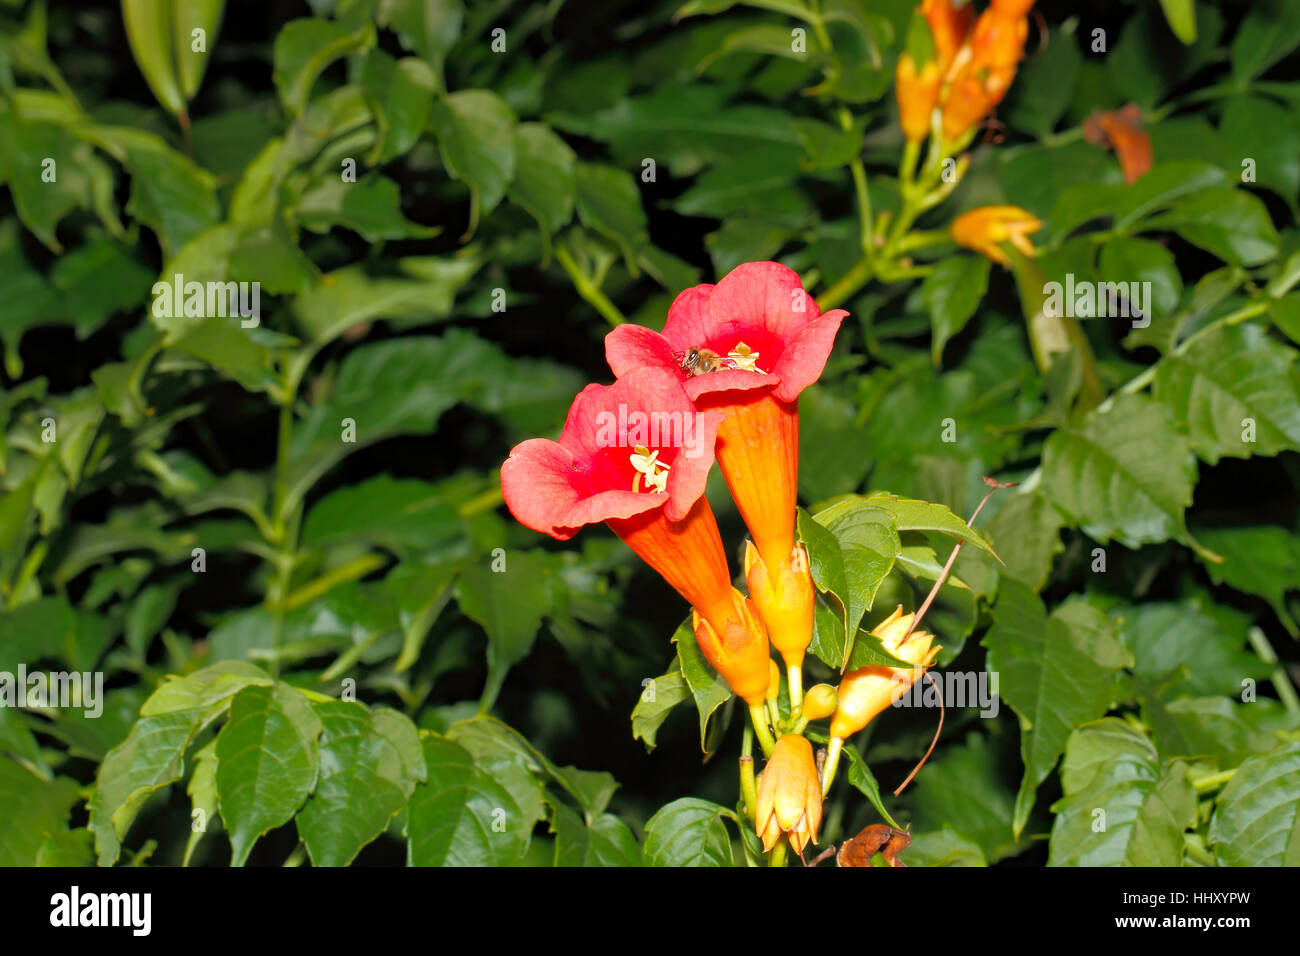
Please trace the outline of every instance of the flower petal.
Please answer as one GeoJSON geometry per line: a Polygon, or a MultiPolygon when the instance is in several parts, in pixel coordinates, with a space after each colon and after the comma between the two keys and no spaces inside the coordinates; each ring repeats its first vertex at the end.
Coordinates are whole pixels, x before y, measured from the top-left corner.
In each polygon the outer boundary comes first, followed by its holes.
{"type": "Polygon", "coordinates": [[[572,538],[582,525],[613,519],[632,517],[665,505],[668,495],[635,493],[630,490],[611,490],[588,496],[581,489],[582,477],[579,463],[571,451],[558,443],[547,439],[531,439],[517,445],[500,470],[504,500],[513,516],[527,527],[561,540],[572,538]]]}
{"type": "Polygon", "coordinates": [[[661,334],[645,327],[628,323],[616,327],[605,336],[606,359],[615,376],[622,377],[633,369],[645,366],[661,368],[671,372],[680,380],[686,379],[687,375],[675,357],[673,345],[661,334]]]}
{"type": "Polygon", "coordinates": [[[785,346],[773,371],[779,382],[773,396],[782,401],[794,401],[805,387],[817,381],[823,371],[841,323],[848,314],[845,310],[832,310],[802,327],[785,346]]]}

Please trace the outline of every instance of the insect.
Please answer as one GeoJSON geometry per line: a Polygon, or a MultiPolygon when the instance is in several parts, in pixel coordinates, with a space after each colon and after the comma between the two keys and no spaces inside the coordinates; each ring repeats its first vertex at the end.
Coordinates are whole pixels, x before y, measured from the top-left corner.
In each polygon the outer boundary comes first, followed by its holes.
{"type": "Polygon", "coordinates": [[[729,367],[728,361],[709,349],[692,345],[678,359],[680,367],[690,375],[699,375],[729,367]]]}

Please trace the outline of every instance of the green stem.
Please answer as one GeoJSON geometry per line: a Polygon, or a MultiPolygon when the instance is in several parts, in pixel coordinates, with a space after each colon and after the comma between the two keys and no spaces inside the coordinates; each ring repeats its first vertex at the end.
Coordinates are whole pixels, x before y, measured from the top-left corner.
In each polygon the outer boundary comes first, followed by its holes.
{"type": "Polygon", "coordinates": [[[803,696],[801,665],[796,664],[788,666],[788,677],[790,708],[790,714],[792,723],[800,719],[803,696]]]}
{"type": "Polygon", "coordinates": [[[555,257],[568,274],[580,296],[591,305],[613,326],[624,324],[627,320],[617,307],[608,299],[597,285],[593,284],[581,270],[565,246],[557,243],[555,247],[555,257]]]}
{"type": "Polygon", "coordinates": [[[816,300],[819,309],[823,312],[836,307],[847,300],[870,280],[873,270],[871,259],[863,258],[816,300]]]}
{"type": "Polygon", "coordinates": [[[823,767],[822,782],[823,796],[828,795],[836,773],[844,741],[838,737],[831,737],[828,749],[827,758],[823,767]]]}
{"type": "Polygon", "coordinates": [[[783,838],[778,841],[769,855],[768,862],[768,867],[782,867],[786,866],[788,842],[783,838]]]}
{"type": "Polygon", "coordinates": [[[386,564],[388,559],[378,553],[369,553],[342,565],[322,575],[283,598],[278,605],[281,610],[290,611],[310,603],[338,584],[362,578],[386,564]]]}
{"type": "Polygon", "coordinates": [[[1263,631],[1258,626],[1252,626],[1247,633],[1248,638],[1256,653],[1264,663],[1272,668],[1269,679],[1288,714],[1293,717],[1300,716],[1300,700],[1285,668],[1280,662],[1263,631]]]}
{"type": "Polygon", "coordinates": [[[1236,768],[1219,772],[1205,777],[1192,779],[1191,782],[1195,790],[1199,793],[1214,789],[1230,781],[1236,772],[1236,768]]]}
{"type": "Polygon", "coordinates": [[[767,716],[763,704],[749,705],[749,710],[754,731],[757,736],[762,750],[765,756],[770,756],[774,747],[774,741],[768,726],[767,716]]]}
{"type": "Polygon", "coordinates": [[[754,763],[752,751],[753,734],[751,728],[745,727],[744,754],[739,758],[740,781],[741,792],[745,807],[746,815],[752,821],[756,813],[757,802],[754,763]]]}

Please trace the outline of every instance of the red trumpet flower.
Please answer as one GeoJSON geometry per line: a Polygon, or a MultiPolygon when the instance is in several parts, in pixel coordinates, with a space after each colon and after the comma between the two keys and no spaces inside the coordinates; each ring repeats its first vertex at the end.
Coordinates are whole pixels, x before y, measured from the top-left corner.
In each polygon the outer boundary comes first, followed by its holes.
{"type": "Polygon", "coordinates": [[[761,702],[767,686],[768,662],[767,639],[739,592],[734,589],[716,522],[704,493],[722,413],[697,411],[676,375],[659,368],[642,368],[631,371],[611,386],[588,385],[573,401],[559,441],[532,438],[516,446],[500,471],[504,499],[510,511],[523,525],[561,540],[568,540],[584,525],[603,521],[692,605],[697,616],[696,633],[704,655],[741,696],[761,702]]]}

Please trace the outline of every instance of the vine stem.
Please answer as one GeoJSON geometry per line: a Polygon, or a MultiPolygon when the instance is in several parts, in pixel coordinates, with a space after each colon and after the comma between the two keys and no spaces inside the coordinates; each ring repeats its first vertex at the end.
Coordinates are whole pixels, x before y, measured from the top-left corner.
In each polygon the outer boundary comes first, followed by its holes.
{"type": "Polygon", "coordinates": [[[1300,698],[1285,668],[1281,663],[1263,631],[1257,626],[1252,626],[1247,633],[1248,639],[1257,654],[1264,663],[1272,668],[1269,679],[1288,714],[1300,717],[1300,698]]]}
{"type": "Polygon", "coordinates": [[[770,756],[774,747],[774,741],[770,731],[764,705],[761,703],[756,705],[750,705],[749,710],[754,731],[758,739],[765,757],[770,756]]]}
{"type": "Polygon", "coordinates": [[[628,320],[608,297],[584,274],[565,246],[557,242],[555,249],[555,257],[568,274],[580,296],[591,305],[613,326],[624,324],[628,320]]]}

